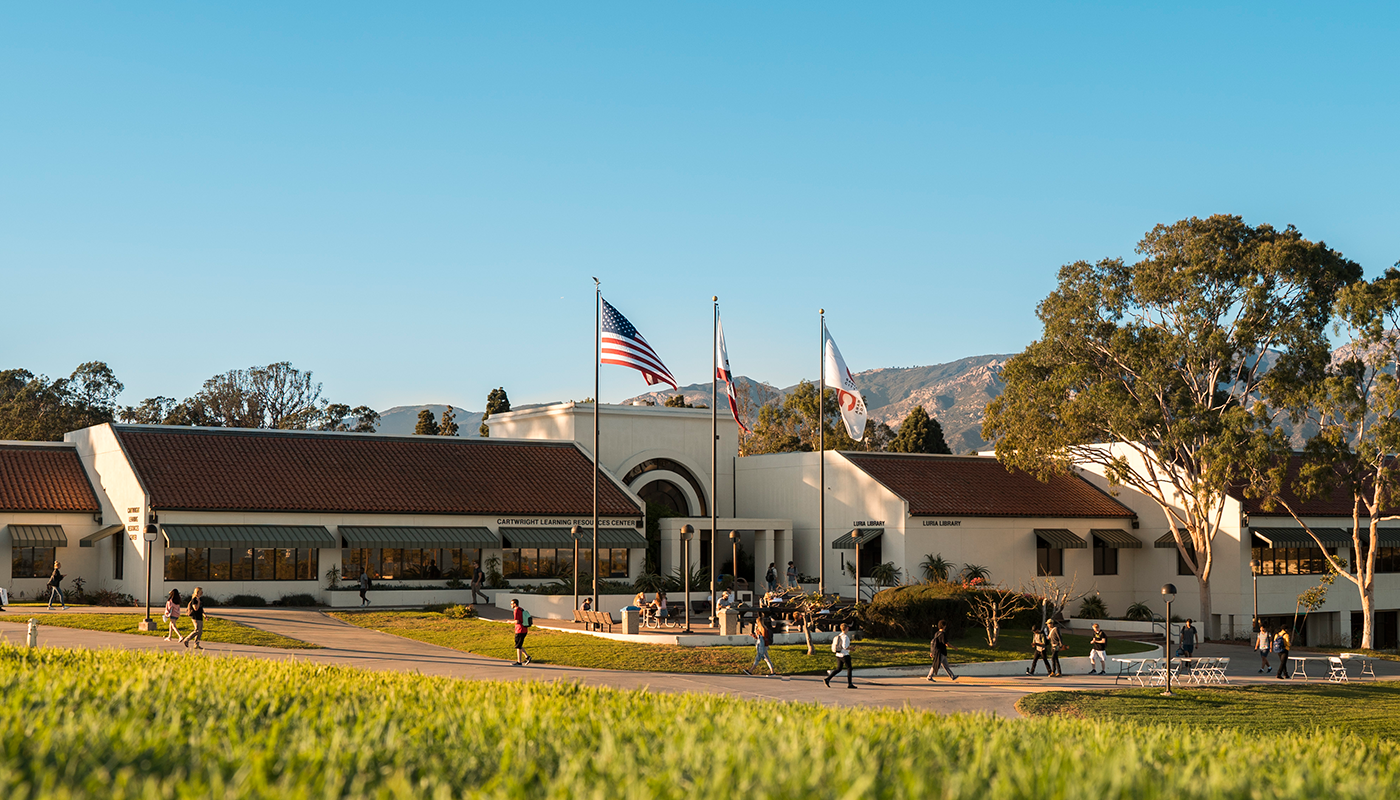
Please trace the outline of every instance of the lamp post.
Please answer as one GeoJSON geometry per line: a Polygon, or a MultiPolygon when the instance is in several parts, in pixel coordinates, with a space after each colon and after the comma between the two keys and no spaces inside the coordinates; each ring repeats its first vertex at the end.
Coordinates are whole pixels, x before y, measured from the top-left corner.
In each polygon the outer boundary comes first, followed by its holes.
{"type": "Polygon", "coordinates": [[[158,536],[158,530],[156,525],[152,523],[145,526],[144,533],[146,568],[145,617],[137,627],[142,631],[155,631],[156,627],[150,613],[151,565],[151,546],[158,536]]]}
{"type": "Polygon", "coordinates": [[[577,611],[580,605],[579,600],[579,578],[578,567],[579,547],[578,543],[581,530],[580,526],[575,525],[570,528],[571,536],[573,540],[573,581],[574,609],[577,611]]]}
{"type": "Polygon", "coordinates": [[[685,633],[691,633],[690,624],[690,604],[689,559],[689,543],[694,533],[694,527],[686,523],[681,529],[680,533],[683,553],[681,573],[681,578],[684,585],[684,593],[685,633]]]}
{"type": "Polygon", "coordinates": [[[733,599],[737,600],[738,561],[738,551],[740,540],[740,534],[736,531],[732,530],[729,535],[732,546],[732,560],[733,588],[735,592],[733,599]]]}
{"type": "Polygon", "coordinates": [[[1168,583],[1162,586],[1161,593],[1166,603],[1166,622],[1165,626],[1167,663],[1165,683],[1166,689],[1161,696],[1173,696],[1171,689],[1172,665],[1171,634],[1171,606],[1177,591],[1173,584],[1168,583]]]}

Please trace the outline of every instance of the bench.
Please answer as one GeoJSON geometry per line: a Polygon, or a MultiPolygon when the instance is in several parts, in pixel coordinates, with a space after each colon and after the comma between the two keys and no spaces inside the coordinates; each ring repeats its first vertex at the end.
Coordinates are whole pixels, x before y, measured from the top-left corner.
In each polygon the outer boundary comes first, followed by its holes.
{"type": "Polygon", "coordinates": [[[610,634],[612,627],[618,623],[612,616],[611,612],[587,611],[582,610],[576,613],[582,614],[582,621],[593,626],[595,630],[600,630],[605,626],[610,634]]]}

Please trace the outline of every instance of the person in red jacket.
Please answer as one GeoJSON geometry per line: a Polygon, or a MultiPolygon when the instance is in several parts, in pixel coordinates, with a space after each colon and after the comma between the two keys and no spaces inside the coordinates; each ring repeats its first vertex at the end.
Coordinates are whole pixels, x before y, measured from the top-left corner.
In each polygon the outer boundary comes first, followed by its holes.
{"type": "Polygon", "coordinates": [[[511,603],[515,634],[515,647],[517,659],[514,665],[518,666],[531,664],[532,659],[523,647],[530,625],[529,613],[520,607],[517,600],[512,599],[511,603]]]}

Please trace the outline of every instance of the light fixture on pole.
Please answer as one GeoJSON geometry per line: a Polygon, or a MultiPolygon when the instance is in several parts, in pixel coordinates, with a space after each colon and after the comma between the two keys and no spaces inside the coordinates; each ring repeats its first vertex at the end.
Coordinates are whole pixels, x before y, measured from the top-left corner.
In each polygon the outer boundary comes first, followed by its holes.
{"type": "Polygon", "coordinates": [[[1171,605],[1177,593],[1176,587],[1169,583],[1162,586],[1161,593],[1166,603],[1166,617],[1165,630],[1167,661],[1167,665],[1165,673],[1165,685],[1166,689],[1161,696],[1173,696],[1171,689],[1172,666],[1171,631],[1171,605]]]}
{"type": "Polygon", "coordinates": [[[686,524],[681,527],[680,535],[682,543],[682,558],[681,579],[684,585],[684,595],[685,633],[691,633],[690,624],[690,574],[689,545],[695,529],[690,524],[686,524]]]}
{"type": "Polygon", "coordinates": [[[575,525],[570,528],[571,536],[573,540],[573,581],[574,609],[577,611],[580,605],[579,600],[579,579],[578,567],[579,547],[578,543],[581,530],[580,526],[575,525]]]}
{"type": "Polygon", "coordinates": [[[738,568],[738,551],[740,540],[740,534],[736,531],[731,531],[729,535],[732,546],[732,566],[733,584],[731,588],[734,590],[734,595],[731,599],[737,601],[738,597],[737,592],[738,568]]]}
{"type": "Polygon", "coordinates": [[[142,631],[156,631],[156,626],[150,614],[151,574],[151,550],[152,544],[159,536],[157,525],[152,523],[145,526],[144,533],[146,569],[145,618],[138,624],[138,629],[142,631]]]}

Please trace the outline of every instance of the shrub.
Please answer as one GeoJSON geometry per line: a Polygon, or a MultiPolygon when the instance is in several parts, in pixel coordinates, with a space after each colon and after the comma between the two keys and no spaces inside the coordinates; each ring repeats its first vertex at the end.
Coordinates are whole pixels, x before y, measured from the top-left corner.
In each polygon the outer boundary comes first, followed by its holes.
{"type": "Polygon", "coordinates": [[[894,587],[876,593],[870,602],[860,607],[857,613],[858,623],[865,634],[878,637],[898,637],[929,638],[935,624],[941,619],[946,621],[950,637],[955,638],[962,635],[969,623],[968,589],[958,584],[942,583],[931,583],[918,585],[894,587]]]}
{"type": "Polygon", "coordinates": [[[272,605],[288,607],[307,607],[319,605],[319,601],[315,596],[305,593],[292,594],[284,595],[273,603],[272,605]]]}
{"type": "Polygon", "coordinates": [[[1108,611],[1106,605],[1098,594],[1085,597],[1076,616],[1085,619],[1106,619],[1108,616],[1108,611]]]}
{"type": "Polygon", "coordinates": [[[121,593],[111,589],[98,589],[91,597],[91,601],[93,605],[102,606],[133,606],[137,605],[135,598],[129,594],[121,593]]]}
{"type": "Polygon", "coordinates": [[[266,599],[260,596],[243,594],[239,594],[231,597],[221,603],[226,606],[249,607],[264,607],[268,605],[266,599]]]}
{"type": "Polygon", "coordinates": [[[1125,614],[1125,619],[1132,621],[1152,621],[1155,615],[1149,606],[1142,602],[1135,602],[1127,607],[1125,614]]]}
{"type": "Polygon", "coordinates": [[[441,612],[447,617],[451,619],[475,619],[478,615],[474,605],[469,605],[465,606],[458,604],[448,606],[441,612]]]}

